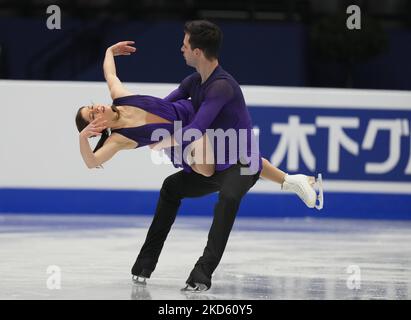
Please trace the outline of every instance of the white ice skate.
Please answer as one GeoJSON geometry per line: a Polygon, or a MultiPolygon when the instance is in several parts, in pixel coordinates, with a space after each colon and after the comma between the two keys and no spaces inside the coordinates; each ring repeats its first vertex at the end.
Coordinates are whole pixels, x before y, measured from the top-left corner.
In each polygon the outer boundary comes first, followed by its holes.
{"type": "Polygon", "coordinates": [[[310,208],[315,208],[319,210],[323,209],[323,203],[324,199],[323,194],[322,177],[319,173],[317,179],[302,174],[292,175],[287,174],[284,179],[284,183],[282,185],[282,190],[289,191],[296,193],[303,202],[310,208]],[[319,191],[317,195],[316,189],[319,191]],[[318,204],[316,203],[318,199],[318,204]]]}
{"type": "Polygon", "coordinates": [[[133,283],[140,286],[146,286],[146,279],[148,278],[141,276],[137,276],[133,275],[132,278],[133,283]]]}

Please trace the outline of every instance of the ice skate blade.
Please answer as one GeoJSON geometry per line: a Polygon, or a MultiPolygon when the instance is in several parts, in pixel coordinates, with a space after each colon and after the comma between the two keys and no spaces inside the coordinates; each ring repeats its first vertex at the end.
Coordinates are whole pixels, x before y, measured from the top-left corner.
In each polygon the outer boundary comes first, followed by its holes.
{"type": "Polygon", "coordinates": [[[318,205],[316,202],[315,208],[319,210],[323,209],[324,198],[323,191],[323,187],[322,174],[320,173],[319,172],[316,183],[317,185],[319,194],[317,195],[318,205]]]}
{"type": "Polygon", "coordinates": [[[145,286],[147,285],[146,278],[139,276],[135,276],[133,275],[132,279],[133,283],[139,286],[145,286]]]}
{"type": "Polygon", "coordinates": [[[209,289],[205,284],[197,283],[195,283],[195,287],[190,286],[189,284],[186,284],[186,287],[183,288],[179,291],[186,293],[198,293],[206,291],[209,289]]]}

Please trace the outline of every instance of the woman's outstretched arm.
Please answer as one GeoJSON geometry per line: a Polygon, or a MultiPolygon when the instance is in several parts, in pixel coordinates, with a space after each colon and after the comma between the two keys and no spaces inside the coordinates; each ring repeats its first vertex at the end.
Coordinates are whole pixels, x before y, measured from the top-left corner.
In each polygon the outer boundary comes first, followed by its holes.
{"type": "Polygon", "coordinates": [[[93,121],[85,128],[80,132],[79,136],[80,152],[84,162],[89,169],[100,167],[102,164],[110,159],[119,151],[126,148],[125,144],[118,140],[115,136],[111,135],[105,142],[103,146],[94,153],[91,148],[88,140],[90,137],[97,136],[101,135],[102,130],[106,129],[105,123],[101,122],[99,118],[98,118],[93,121]]]}
{"type": "Polygon", "coordinates": [[[105,57],[103,65],[104,76],[108,85],[112,100],[113,99],[129,95],[131,94],[123,85],[117,76],[115,64],[114,57],[120,55],[130,55],[136,51],[136,48],[131,46],[135,42],[131,41],[122,41],[110,47],[106,51],[105,57]]]}

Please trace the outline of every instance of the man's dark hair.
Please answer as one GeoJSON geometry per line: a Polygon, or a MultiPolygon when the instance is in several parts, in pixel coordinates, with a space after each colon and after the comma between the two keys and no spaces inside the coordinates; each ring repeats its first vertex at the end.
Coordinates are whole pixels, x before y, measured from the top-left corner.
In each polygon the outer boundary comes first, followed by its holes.
{"type": "Polygon", "coordinates": [[[184,27],[184,32],[189,35],[189,43],[192,50],[197,48],[201,49],[204,53],[205,57],[210,60],[213,59],[218,59],[219,51],[222,41],[223,35],[219,27],[213,23],[209,21],[205,20],[196,20],[187,22],[184,27]]]}

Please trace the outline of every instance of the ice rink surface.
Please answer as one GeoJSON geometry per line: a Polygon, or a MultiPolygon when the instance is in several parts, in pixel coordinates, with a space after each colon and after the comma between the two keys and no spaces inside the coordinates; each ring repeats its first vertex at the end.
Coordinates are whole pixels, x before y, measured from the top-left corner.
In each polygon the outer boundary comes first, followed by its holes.
{"type": "Polygon", "coordinates": [[[185,294],[180,292],[188,275],[205,246],[212,217],[189,217],[179,216],[169,235],[156,269],[145,288],[132,284],[130,271],[146,235],[151,219],[146,216],[52,215],[7,215],[0,215],[0,299],[189,299],[217,300],[222,299],[411,299],[411,221],[387,221],[320,219],[313,218],[299,219],[237,218],[234,228],[221,263],[214,273],[212,287],[208,292],[185,294]]]}

